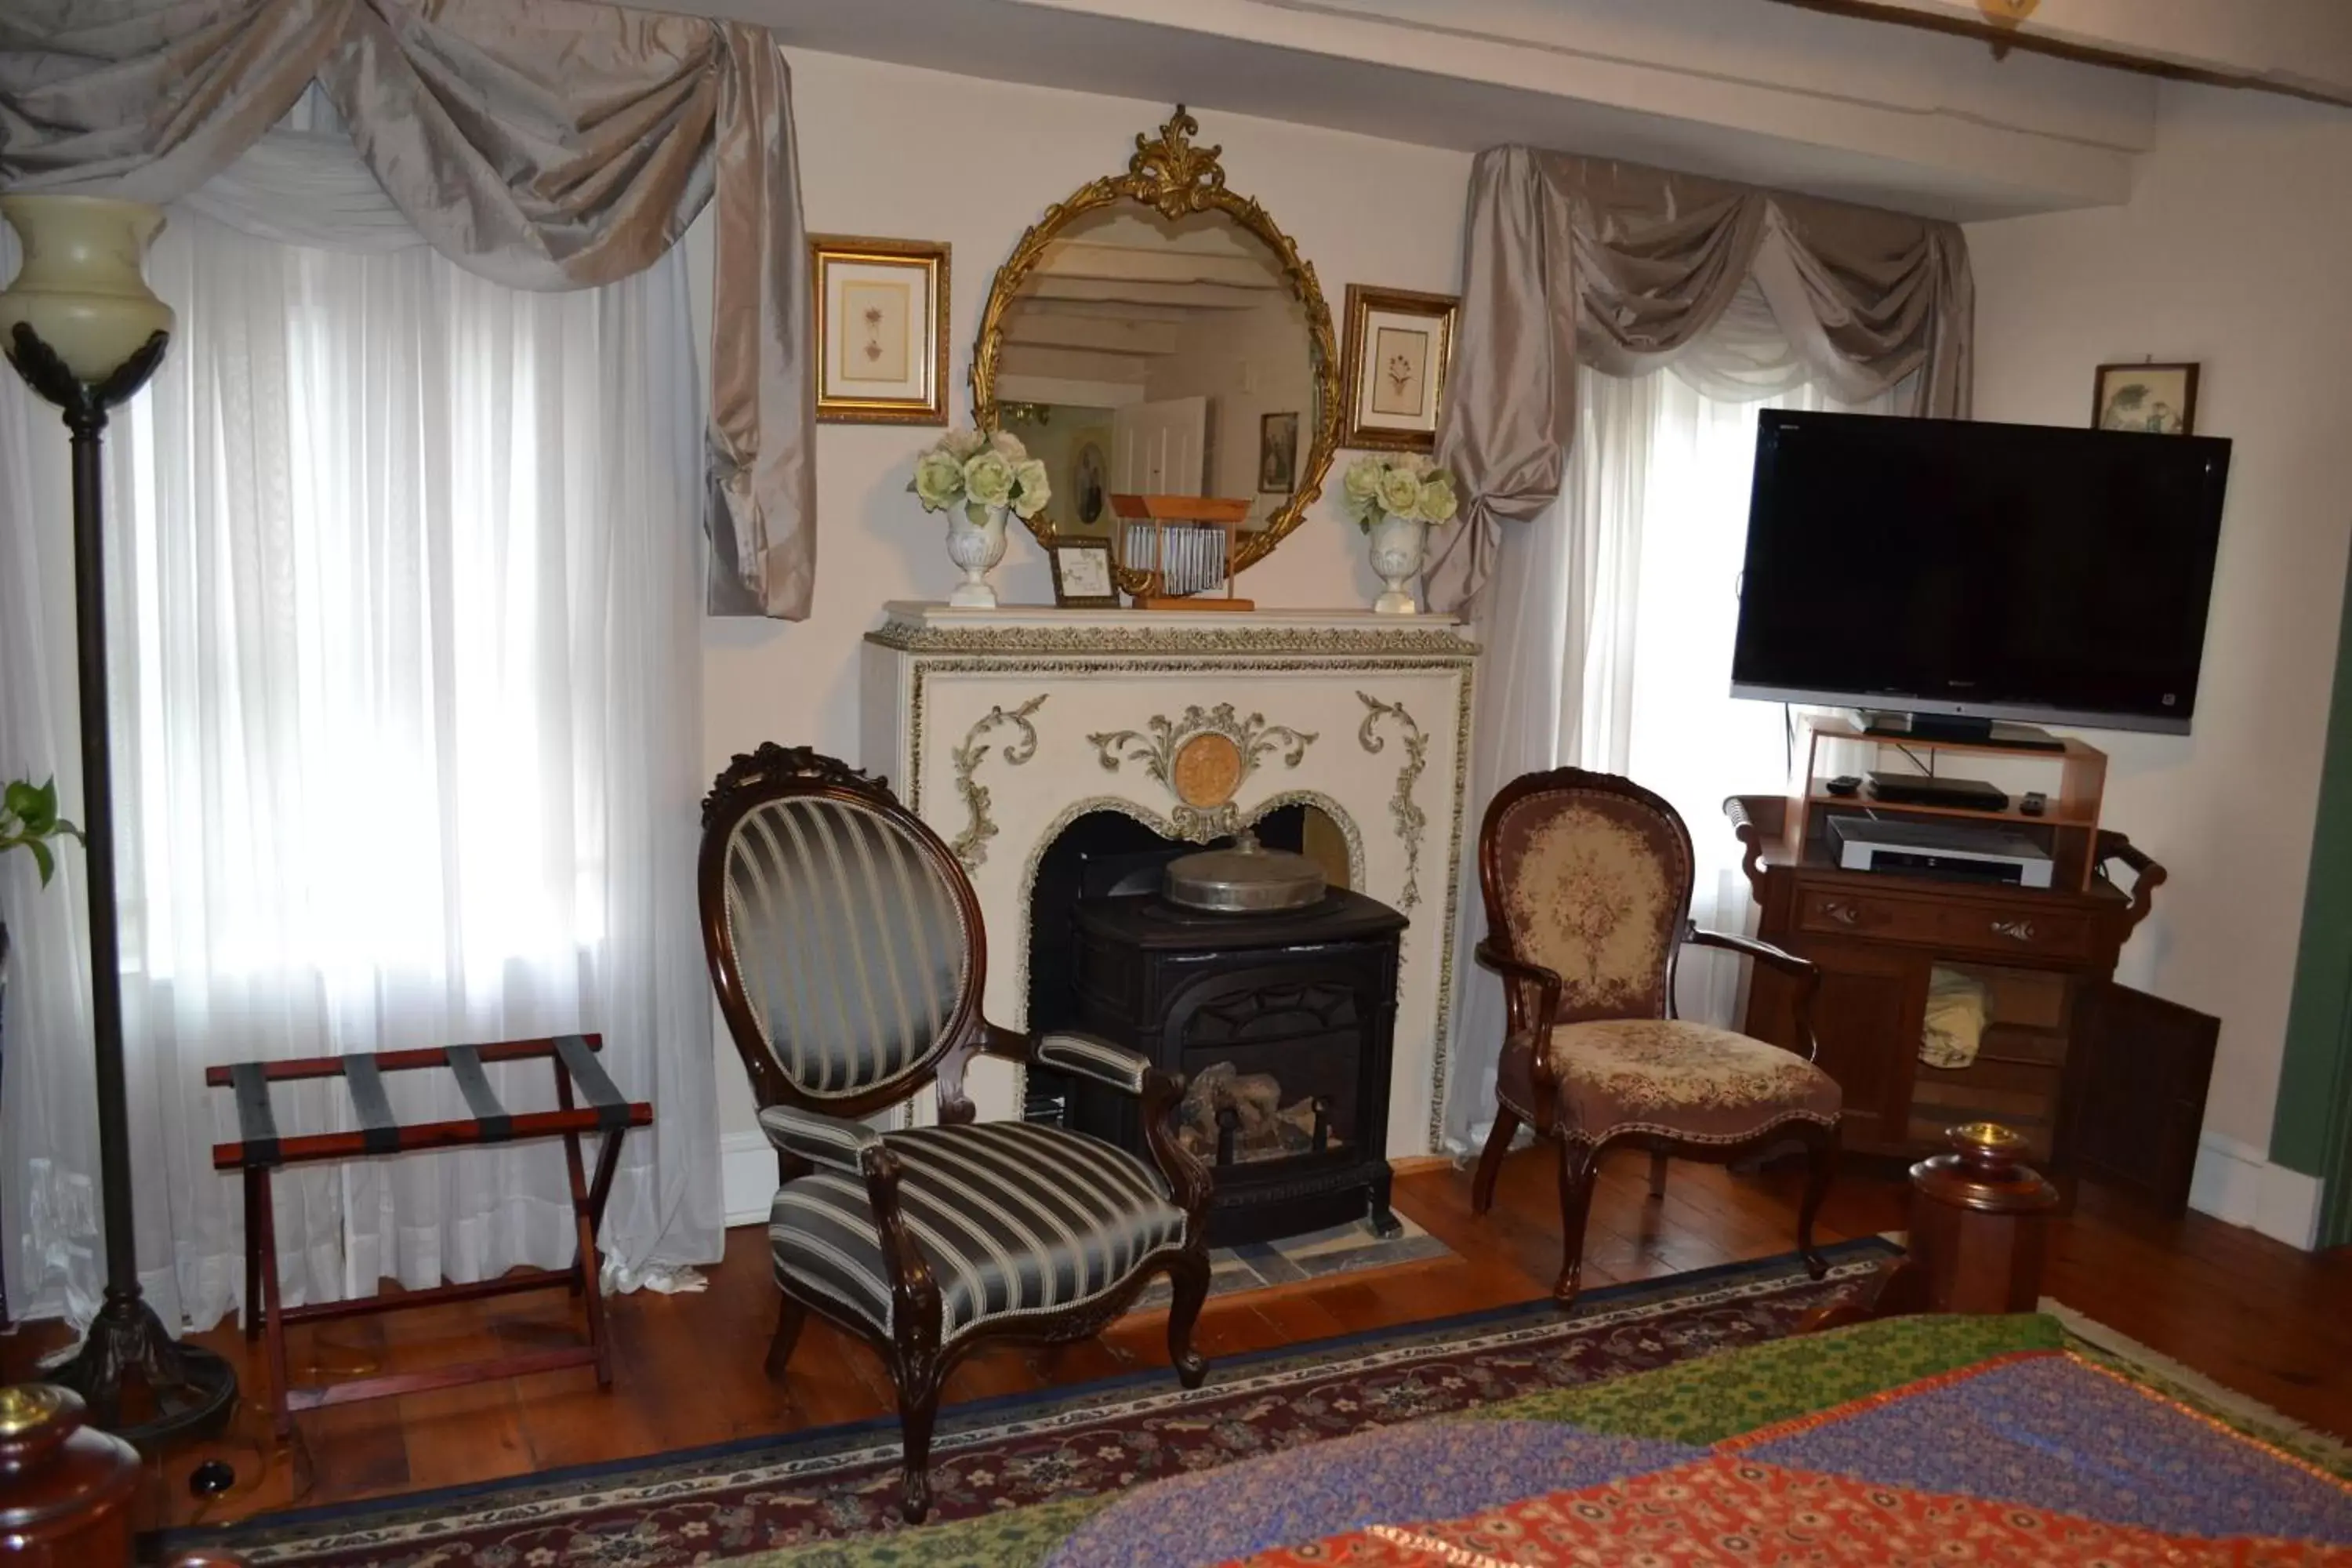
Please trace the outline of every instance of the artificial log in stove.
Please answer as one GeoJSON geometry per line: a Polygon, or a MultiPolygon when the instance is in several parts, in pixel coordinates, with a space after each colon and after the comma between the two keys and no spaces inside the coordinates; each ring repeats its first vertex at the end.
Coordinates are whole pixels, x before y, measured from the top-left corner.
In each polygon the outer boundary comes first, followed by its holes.
{"type": "MultiPolygon", "coordinates": [[[[1134,1049],[1190,1080],[1180,1136],[1213,1168],[1215,1184],[1209,1238],[1218,1246],[1267,1239],[1365,1219],[1382,1236],[1396,1234],[1385,1148],[1400,942],[1407,918],[1385,904],[1346,889],[1325,890],[1316,872],[1308,902],[1304,858],[1255,848],[1245,837],[1242,847],[1174,861],[1165,891],[1081,898],[1073,905],[1073,1024],[1134,1049]],[[1295,908],[1199,908],[1178,900],[1187,868],[1223,860],[1216,872],[1263,870],[1275,879],[1294,878],[1295,908]]],[[[1076,1083],[1066,1106],[1070,1125],[1135,1150],[1144,1147],[1133,1100],[1076,1083]]]]}

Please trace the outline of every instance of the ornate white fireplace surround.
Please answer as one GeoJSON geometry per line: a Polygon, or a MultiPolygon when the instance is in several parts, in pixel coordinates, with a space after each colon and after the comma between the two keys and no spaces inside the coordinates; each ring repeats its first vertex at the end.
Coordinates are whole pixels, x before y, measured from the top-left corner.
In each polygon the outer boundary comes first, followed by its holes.
{"type": "MultiPolygon", "coordinates": [[[[902,799],[952,845],[969,871],[983,913],[991,961],[984,1000],[989,1017],[1016,1028],[1025,1022],[1031,890],[1045,847],[1070,824],[1095,811],[1119,811],[1171,838],[1208,841],[1294,802],[1319,807],[1347,839],[1350,886],[1405,911],[1388,1146],[1393,1155],[1434,1151],[1441,1121],[1475,647],[1453,619],[1344,611],[1150,612],[1008,607],[982,610],[894,601],[862,651],[862,766],[887,774],[902,799]]],[[[982,1118],[1013,1117],[1023,1100],[1016,1068],[981,1059],[969,1084],[982,1118]]]]}

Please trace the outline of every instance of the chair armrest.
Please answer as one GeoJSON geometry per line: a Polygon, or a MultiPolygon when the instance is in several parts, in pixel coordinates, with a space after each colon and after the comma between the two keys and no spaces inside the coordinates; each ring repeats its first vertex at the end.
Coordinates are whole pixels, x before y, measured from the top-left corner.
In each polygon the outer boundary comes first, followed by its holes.
{"type": "Polygon", "coordinates": [[[863,1122],[781,1104],[761,1108],[757,1116],[762,1131],[775,1150],[807,1162],[857,1175],[867,1174],[868,1156],[883,1148],[883,1135],[863,1122]]]}
{"type": "Polygon", "coordinates": [[[1148,1149],[1170,1189],[1172,1199],[1187,1215],[1186,1244],[1205,1246],[1207,1218],[1213,1184],[1208,1165],[1183,1147],[1179,1135],[1179,1117],[1188,1081],[1185,1075],[1150,1067],[1145,1072],[1140,1091],[1140,1115],[1148,1149]]]}
{"type": "Polygon", "coordinates": [[[763,1133],[779,1153],[782,1178],[788,1182],[816,1165],[860,1178],[866,1187],[893,1295],[894,1322],[921,1325],[932,1345],[938,1342],[940,1305],[937,1287],[926,1261],[909,1236],[897,1198],[903,1169],[880,1133],[863,1122],[788,1105],[764,1106],[757,1115],[763,1133]]]}
{"type": "Polygon", "coordinates": [[[1479,942],[1473,952],[1476,962],[1505,978],[1510,1032],[1548,1037],[1557,1014],[1561,985],[1560,977],[1550,969],[1515,958],[1490,935],[1479,942]],[[1520,996],[1519,984],[1532,985],[1537,991],[1536,1016],[1526,1017],[1520,996]]]}
{"type": "Polygon", "coordinates": [[[1773,945],[1757,940],[1706,930],[1692,922],[1686,926],[1685,945],[1708,947],[1739,954],[1789,976],[1797,984],[1791,1015],[1802,1046],[1801,1053],[1810,1062],[1818,1060],[1819,1044],[1813,1026],[1813,1005],[1822,984],[1822,971],[1813,962],[1773,945]]]}
{"type": "Polygon", "coordinates": [[[1693,923],[1687,930],[1685,940],[1688,944],[1716,948],[1741,954],[1800,979],[1809,974],[1818,977],[1818,966],[1809,960],[1761,941],[1706,930],[1693,923]]]}
{"type": "Polygon", "coordinates": [[[898,1199],[903,1166],[897,1154],[878,1139],[865,1163],[866,1186],[885,1268],[891,1286],[894,1336],[903,1356],[912,1353],[936,1355],[940,1341],[943,1309],[940,1290],[926,1258],[915,1243],[898,1199]]]}
{"type": "Polygon", "coordinates": [[[1035,1065],[1075,1074],[1132,1096],[1139,1096],[1153,1064],[1142,1055],[1098,1037],[1070,1032],[1055,1032],[1037,1038],[1031,1057],[1035,1065]]]}
{"type": "Polygon", "coordinates": [[[941,1305],[935,1279],[908,1229],[898,1197],[904,1169],[879,1132],[862,1122],[782,1104],[763,1107],[757,1115],[762,1131],[789,1168],[795,1161],[829,1168],[863,1179],[893,1296],[893,1321],[934,1347],[939,1342],[941,1305]]]}

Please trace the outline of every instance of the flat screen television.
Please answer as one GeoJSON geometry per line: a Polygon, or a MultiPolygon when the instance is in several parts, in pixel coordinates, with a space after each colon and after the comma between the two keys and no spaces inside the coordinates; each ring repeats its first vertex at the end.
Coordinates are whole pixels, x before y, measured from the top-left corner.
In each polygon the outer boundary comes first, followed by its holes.
{"type": "Polygon", "coordinates": [[[2230,452],[2227,439],[2001,424],[1770,410],[1760,414],[1732,676],[1734,696],[1909,712],[1927,729],[1995,718],[2185,734],[2193,718],[2230,452]]]}

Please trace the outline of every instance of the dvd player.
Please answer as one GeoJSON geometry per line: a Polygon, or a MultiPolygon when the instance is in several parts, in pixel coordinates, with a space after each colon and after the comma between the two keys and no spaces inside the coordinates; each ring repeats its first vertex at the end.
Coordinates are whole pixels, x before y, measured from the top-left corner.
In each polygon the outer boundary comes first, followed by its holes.
{"type": "Polygon", "coordinates": [[[2020,836],[1991,829],[1840,815],[1828,821],[1828,835],[1840,868],[2047,889],[2053,885],[2053,860],[2038,845],[2020,836]]]}
{"type": "Polygon", "coordinates": [[[1985,781],[1874,771],[1867,775],[1872,797],[1891,805],[1919,805],[1998,812],[2006,811],[2011,802],[2006,794],[1985,781]]]}

